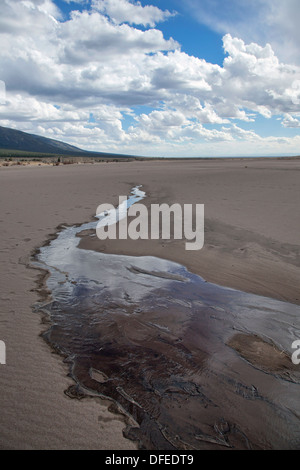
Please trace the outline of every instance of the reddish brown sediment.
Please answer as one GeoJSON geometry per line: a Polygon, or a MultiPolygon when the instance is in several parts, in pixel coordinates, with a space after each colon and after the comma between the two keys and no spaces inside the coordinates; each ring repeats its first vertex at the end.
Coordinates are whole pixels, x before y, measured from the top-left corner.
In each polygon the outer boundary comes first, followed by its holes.
{"type": "MultiPolygon", "coordinates": [[[[165,279],[161,286],[140,297],[138,303],[132,295],[123,295],[133,282],[138,289],[149,283],[149,277],[157,278],[156,273],[140,269],[134,270],[127,286],[123,281],[124,271],[117,273],[122,283],[121,293],[105,285],[105,264],[103,259],[103,272],[96,280],[94,270],[91,283],[78,271],[79,278],[72,289],[72,295],[64,295],[64,287],[53,290],[54,302],[45,308],[54,324],[47,333],[47,341],[67,358],[71,366],[71,374],[78,386],[79,393],[96,393],[114,400],[137,422],[138,426],[128,428],[126,436],[139,440],[141,447],[151,450],[232,448],[237,449],[291,449],[300,447],[300,434],[298,397],[300,382],[300,371],[292,362],[290,356],[275,345],[254,334],[236,333],[236,329],[249,330],[261,330],[265,334],[285,339],[292,325],[278,335],[277,331],[281,324],[282,303],[214,286],[186,273],[186,280],[165,279]],[[257,324],[258,311],[260,316],[269,315],[269,321],[257,324]],[[251,302],[256,310],[256,317],[249,312],[251,302]]],[[[287,303],[286,311],[289,321],[299,315],[299,307],[287,303]]],[[[95,258],[89,250],[83,259],[81,253],[79,260],[87,264],[88,257],[95,258]]],[[[133,258],[122,257],[122,264],[132,263],[133,258]]],[[[76,276],[76,267],[72,272],[72,279],[76,276]]],[[[70,396],[76,396],[73,386],[70,396]]],[[[76,265],[76,253],[73,258],[76,265]]]]}
{"type": "Polygon", "coordinates": [[[299,383],[300,375],[299,377],[300,369],[298,365],[292,363],[291,358],[284,350],[280,350],[275,344],[270,341],[267,341],[255,335],[238,333],[231,337],[227,344],[227,345],[236,350],[238,354],[250,363],[259,369],[267,373],[291,382],[299,383]]]}

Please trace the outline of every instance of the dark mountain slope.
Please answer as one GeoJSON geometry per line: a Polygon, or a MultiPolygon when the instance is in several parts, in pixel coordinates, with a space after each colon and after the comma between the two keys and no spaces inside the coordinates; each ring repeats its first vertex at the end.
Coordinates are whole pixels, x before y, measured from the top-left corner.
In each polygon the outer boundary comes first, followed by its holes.
{"type": "Polygon", "coordinates": [[[16,150],[30,152],[61,154],[71,155],[82,154],[89,154],[89,152],[80,149],[76,147],[63,142],[32,134],[27,133],[17,130],[0,126],[0,149],[16,150]]]}

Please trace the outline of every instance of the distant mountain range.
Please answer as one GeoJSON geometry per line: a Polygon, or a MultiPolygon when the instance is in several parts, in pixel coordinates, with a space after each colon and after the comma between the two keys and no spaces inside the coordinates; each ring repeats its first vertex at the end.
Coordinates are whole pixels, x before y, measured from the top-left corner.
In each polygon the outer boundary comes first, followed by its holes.
{"type": "Polygon", "coordinates": [[[0,149],[14,150],[30,152],[61,154],[71,155],[82,154],[88,154],[90,153],[79,148],[57,140],[51,139],[37,135],[31,134],[17,130],[0,126],[0,149]]]}
{"type": "Polygon", "coordinates": [[[21,131],[5,127],[0,126],[0,155],[10,154],[14,152],[18,153],[22,152],[40,154],[46,154],[59,156],[63,155],[87,157],[116,157],[120,158],[127,157],[135,157],[128,155],[122,155],[113,153],[101,152],[90,152],[60,141],[21,131]]]}

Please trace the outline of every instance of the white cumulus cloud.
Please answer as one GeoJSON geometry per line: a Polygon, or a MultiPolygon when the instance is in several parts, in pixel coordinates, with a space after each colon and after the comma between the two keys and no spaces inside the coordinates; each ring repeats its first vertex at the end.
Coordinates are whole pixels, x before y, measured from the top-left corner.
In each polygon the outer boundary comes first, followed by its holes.
{"type": "Polygon", "coordinates": [[[201,23],[222,34],[229,33],[242,39],[247,42],[255,42],[261,45],[270,43],[278,56],[283,62],[300,64],[299,46],[300,40],[300,31],[299,27],[300,19],[300,15],[299,0],[197,0],[185,0],[184,4],[189,12],[192,11],[192,15],[201,23]]]}
{"type": "Polygon", "coordinates": [[[126,0],[95,0],[91,9],[83,7],[82,11],[72,11],[68,20],[64,21],[56,5],[50,0],[2,0],[0,21],[0,83],[6,84],[6,101],[0,104],[0,124],[60,139],[84,148],[129,153],[157,154],[168,151],[172,154],[181,153],[184,144],[189,152],[197,154],[212,150],[219,152],[218,147],[208,147],[214,143],[224,142],[224,153],[242,149],[241,141],[253,145],[255,140],[269,152],[271,146],[287,151],[297,152],[298,140],[293,137],[282,139],[260,137],[259,132],[242,128],[255,122],[258,115],[266,119],[281,117],[282,127],[299,128],[300,69],[297,65],[285,64],[278,57],[271,44],[261,45],[253,41],[249,42],[228,33],[223,36],[223,43],[226,56],[223,65],[216,65],[183,52],[175,38],[165,39],[162,32],[153,25],[170,17],[169,13],[150,5],[143,7],[140,3],[126,0]],[[133,25],[144,25],[140,29],[133,25]]]}
{"type": "Polygon", "coordinates": [[[104,14],[108,15],[110,19],[119,24],[126,22],[133,24],[153,27],[158,23],[167,19],[176,14],[168,11],[169,10],[164,11],[154,6],[150,5],[142,6],[139,1],[130,0],[92,0],[92,8],[104,14]]]}
{"type": "Polygon", "coordinates": [[[282,125],[285,127],[296,128],[300,128],[300,120],[295,117],[291,116],[290,114],[286,114],[283,121],[282,120],[282,125]]]}

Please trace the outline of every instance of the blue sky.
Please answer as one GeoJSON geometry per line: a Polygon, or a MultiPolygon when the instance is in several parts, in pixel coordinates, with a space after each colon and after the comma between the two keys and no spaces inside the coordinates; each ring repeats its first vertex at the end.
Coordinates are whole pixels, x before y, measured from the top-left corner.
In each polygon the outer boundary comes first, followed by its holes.
{"type": "Polygon", "coordinates": [[[299,13],[298,0],[184,0],[76,0],[2,0],[0,24],[0,82],[1,86],[0,113],[0,125],[11,127],[65,141],[84,149],[150,156],[187,156],[300,155],[300,112],[299,13]]]}
{"type": "MultiPolygon", "coordinates": [[[[184,7],[185,2],[176,0],[154,0],[150,2],[144,0],[139,3],[144,6],[149,5],[155,6],[163,10],[166,10],[177,13],[166,21],[161,23],[157,26],[163,33],[165,38],[173,37],[180,43],[183,51],[187,53],[204,59],[208,61],[222,65],[224,58],[224,52],[222,48],[222,34],[215,31],[204,24],[199,23],[196,18],[192,15],[192,11],[184,7]]],[[[88,4],[77,4],[73,2],[67,3],[63,0],[56,0],[55,3],[61,10],[66,18],[69,18],[70,14],[75,7],[81,11],[87,8],[88,4]]],[[[139,25],[136,26],[144,30],[143,26],[139,25]]]]}

